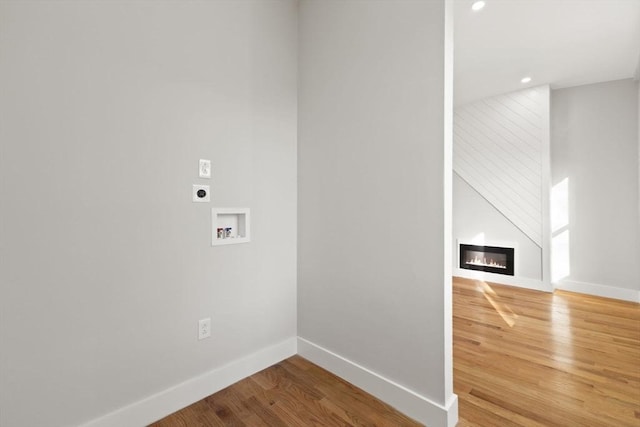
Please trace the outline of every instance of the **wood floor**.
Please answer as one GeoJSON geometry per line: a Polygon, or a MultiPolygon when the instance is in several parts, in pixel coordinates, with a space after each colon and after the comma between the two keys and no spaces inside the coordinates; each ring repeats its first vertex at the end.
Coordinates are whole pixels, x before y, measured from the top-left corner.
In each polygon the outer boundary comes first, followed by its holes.
{"type": "MultiPolygon", "coordinates": [[[[559,426],[640,427],[640,305],[631,303],[558,291],[551,294],[456,278],[453,285],[454,387],[459,399],[460,427],[559,426]]],[[[379,426],[410,427],[419,425],[368,394],[298,356],[294,356],[159,421],[152,427],[245,426],[379,426]]]]}
{"type": "Polygon", "coordinates": [[[454,315],[454,388],[459,398],[460,426],[605,426],[609,427],[640,426],[640,305],[632,303],[558,291],[552,294],[484,283],[465,279],[454,279],[453,309],[454,315]]]}
{"type": "Polygon", "coordinates": [[[403,415],[384,403],[336,376],[298,356],[294,356],[241,381],[182,410],[175,413],[152,425],[155,427],[245,426],[249,427],[258,426],[276,427],[295,426],[381,426],[394,427],[398,426],[417,427],[421,425],[403,415]]]}

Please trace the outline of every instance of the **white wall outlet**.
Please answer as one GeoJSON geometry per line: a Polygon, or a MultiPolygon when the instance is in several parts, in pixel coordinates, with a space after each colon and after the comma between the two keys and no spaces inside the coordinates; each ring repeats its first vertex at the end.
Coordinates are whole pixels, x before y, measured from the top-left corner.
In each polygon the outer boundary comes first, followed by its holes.
{"type": "Polygon", "coordinates": [[[210,318],[207,318],[199,320],[198,325],[198,340],[201,340],[207,338],[211,336],[211,320],[210,318]]]}
{"type": "Polygon", "coordinates": [[[206,159],[200,159],[199,162],[199,177],[202,178],[211,178],[211,161],[206,159]]]}
{"type": "Polygon", "coordinates": [[[208,185],[193,184],[192,189],[192,198],[193,202],[210,202],[210,186],[208,185]]]}

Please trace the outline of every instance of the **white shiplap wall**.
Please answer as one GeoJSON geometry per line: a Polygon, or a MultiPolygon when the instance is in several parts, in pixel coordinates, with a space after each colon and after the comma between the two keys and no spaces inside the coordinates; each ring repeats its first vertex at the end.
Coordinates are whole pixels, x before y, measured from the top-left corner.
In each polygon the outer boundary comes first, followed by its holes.
{"type": "Polygon", "coordinates": [[[453,170],[484,197],[491,204],[541,248],[545,248],[545,219],[548,178],[549,128],[549,86],[541,86],[485,99],[456,108],[454,118],[453,170]]]}

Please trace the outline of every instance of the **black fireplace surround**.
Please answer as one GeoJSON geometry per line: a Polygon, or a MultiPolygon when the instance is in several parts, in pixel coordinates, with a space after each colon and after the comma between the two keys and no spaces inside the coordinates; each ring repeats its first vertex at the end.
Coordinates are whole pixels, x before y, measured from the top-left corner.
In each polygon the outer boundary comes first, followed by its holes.
{"type": "Polygon", "coordinates": [[[460,244],[459,250],[460,256],[460,268],[514,276],[514,248],[464,244],[460,244]]]}

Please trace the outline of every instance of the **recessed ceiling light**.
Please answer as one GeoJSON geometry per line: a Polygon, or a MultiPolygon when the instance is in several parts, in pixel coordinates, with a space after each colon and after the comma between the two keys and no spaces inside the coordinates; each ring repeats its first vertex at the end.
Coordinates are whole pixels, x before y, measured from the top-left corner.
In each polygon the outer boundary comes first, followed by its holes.
{"type": "Polygon", "coordinates": [[[525,77],[521,79],[521,83],[528,83],[532,81],[531,77],[525,77]]]}
{"type": "Polygon", "coordinates": [[[473,3],[471,7],[473,11],[478,11],[484,8],[486,4],[485,1],[477,1],[473,3]]]}

